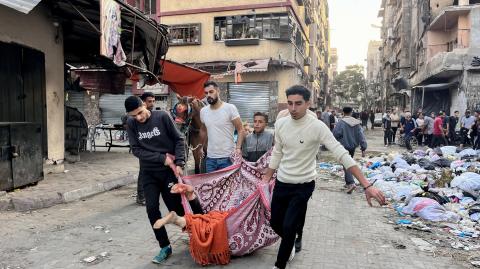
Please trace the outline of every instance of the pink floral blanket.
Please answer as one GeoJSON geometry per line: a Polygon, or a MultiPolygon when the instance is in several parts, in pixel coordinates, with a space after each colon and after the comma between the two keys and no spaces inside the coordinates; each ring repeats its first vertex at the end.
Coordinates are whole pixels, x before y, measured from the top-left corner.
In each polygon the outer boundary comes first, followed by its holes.
{"type": "MultiPolygon", "coordinates": [[[[271,214],[270,205],[272,192],[274,184],[274,179],[270,184],[266,184],[261,181],[261,173],[268,165],[270,154],[268,153],[255,163],[250,163],[237,156],[233,156],[234,165],[224,169],[207,174],[203,174],[190,176],[186,176],[181,179],[184,183],[194,186],[196,192],[205,213],[214,210],[229,212],[226,222],[228,231],[229,246],[233,256],[240,256],[251,253],[256,250],[270,245],[274,243],[278,240],[278,236],[272,229],[269,223],[271,214]]],[[[191,212],[191,208],[185,198],[186,197],[182,197],[182,203],[187,213],[191,212]]]]}

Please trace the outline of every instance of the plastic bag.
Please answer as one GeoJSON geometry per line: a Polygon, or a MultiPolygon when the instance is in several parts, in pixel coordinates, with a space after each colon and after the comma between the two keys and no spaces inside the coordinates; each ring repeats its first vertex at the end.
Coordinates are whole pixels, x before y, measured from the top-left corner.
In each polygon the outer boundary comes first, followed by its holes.
{"type": "Polygon", "coordinates": [[[455,155],[456,153],[456,147],[454,146],[445,146],[440,148],[444,156],[451,155],[455,155]]]}
{"type": "Polygon", "coordinates": [[[399,155],[398,155],[393,159],[392,164],[393,166],[394,164],[396,168],[401,168],[406,169],[410,168],[410,165],[399,155]]]}
{"type": "Polygon", "coordinates": [[[460,158],[462,158],[468,156],[477,156],[477,152],[474,150],[470,148],[462,150],[459,154],[460,158]]]}
{"type": "Polygon", "coordinates": [[[450,160],[443,158],[441,158],[433,162],[433,164],[439,167],[450,167],[450,166],[452,162],[450,160]]]}
{"type": "Polygon", "coordinates": [[[434,170],[435,168],[434,164],[425,158],[418,160],[418,164],[423,168],[427,170],[434,170]]]}
{"type": "Polygon", "coordinates": [[[432,221],[439,221],[456,222],[460,221],[460,216],[459,216],[453,212],[447,210],[436,201],[432,199],[428,198],[419,197],[415,197],[410,200],[407,206],[402,209],[402,213],[410,215],[415,215],[425,220],[432,221]]]}
{"type": "Polygon", "coordinates": [[[472,193],[477,191],[480,190],[480,175],[476,173],[470,172],[466,172],[458,176],[456,176],[451,182],[451,187],[455,187],[467,192],[472,193]]]}

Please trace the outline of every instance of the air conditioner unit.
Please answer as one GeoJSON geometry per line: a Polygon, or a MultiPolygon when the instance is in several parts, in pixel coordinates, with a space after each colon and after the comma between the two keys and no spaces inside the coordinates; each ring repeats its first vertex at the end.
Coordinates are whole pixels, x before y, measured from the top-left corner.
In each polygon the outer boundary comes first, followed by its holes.
{"type": "Polygon", "coordinates": [[[304,66],[310,66],[312,62],[311,58],[309,57],[308,57],[304,59],[304,66]]]}

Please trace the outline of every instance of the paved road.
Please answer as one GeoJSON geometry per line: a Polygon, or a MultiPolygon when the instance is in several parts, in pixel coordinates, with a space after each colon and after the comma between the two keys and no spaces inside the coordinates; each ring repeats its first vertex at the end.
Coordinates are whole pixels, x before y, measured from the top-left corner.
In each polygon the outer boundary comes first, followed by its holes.
{"type": "MultiPolygon", "coordinates": [[[[161,267],[149,262],[158,250],[143,208],[134,204],[134,198],[130,196],[135,190],[133,186],[124,188],[99,195],[85,201],[59,205],[26,214],[10,212],[0,214],[0,268],[160,268],[201,268],[193,263],[188,252],[188,238],[173,227],[168,228],[175,254],[161,267]],[[101,257],[88,265],[81,260],[90,256],[99,256],[103,252],[107,252],[106,258],[101,257]]],[[[449,258],[437,257],[418,251],[406,235],[399,231],[395,231],[385,218],[386,208],[369,208],[360,192],[350,196],[340,192],[342,181],[317,181],[317,186],[309,206],[305,230],[304,250],[297,255],[290,268],[436,268],[462,268],[449,258]],[[393,248],[396,243],[405,245],[406,249],[393,248]]],[[[247,257],[233,259],[228,268],[273,268],[278,244],[259,251],[247,257]]]]}

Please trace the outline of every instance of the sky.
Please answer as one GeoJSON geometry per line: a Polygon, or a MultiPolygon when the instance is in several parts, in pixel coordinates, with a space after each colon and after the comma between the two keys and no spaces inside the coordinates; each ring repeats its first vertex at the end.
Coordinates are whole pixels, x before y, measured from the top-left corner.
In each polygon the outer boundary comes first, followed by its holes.
{"type": "Polygon", "coordinates": [[[372,27],[372,24],[380,26],[382,21],[376,17],[381,6],[381,0],[328,0],[329,10],[330,32],[331,42],[330,47],[338,49],[338,71],[343,71],[347,65],[360,64],[366,67],[366,60],[369,40],[380,40],[380,29],[372,27]]]}

